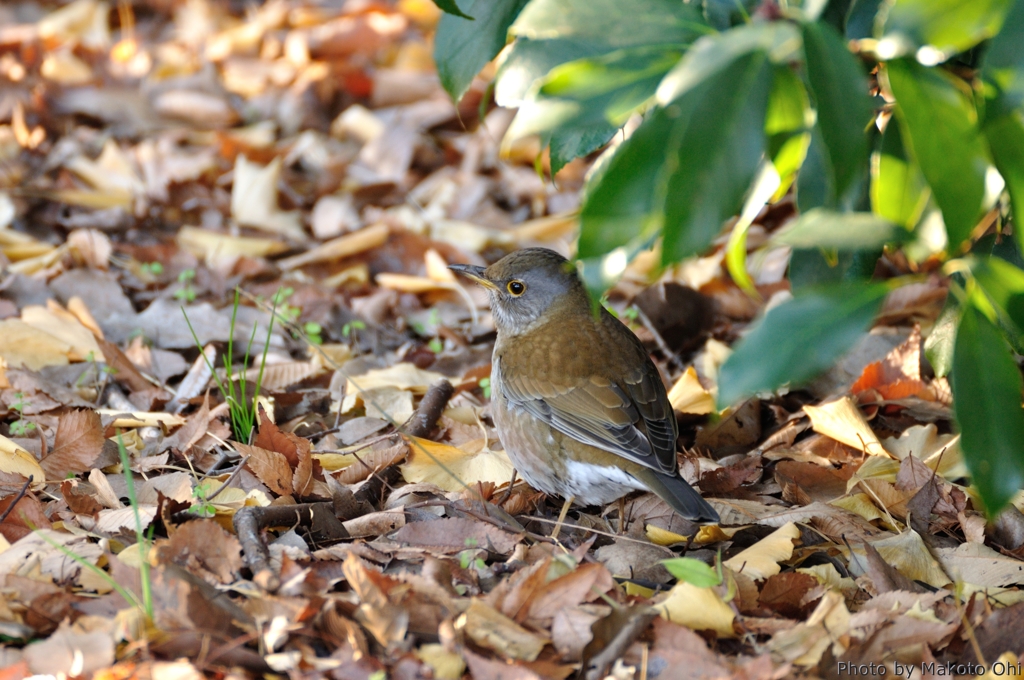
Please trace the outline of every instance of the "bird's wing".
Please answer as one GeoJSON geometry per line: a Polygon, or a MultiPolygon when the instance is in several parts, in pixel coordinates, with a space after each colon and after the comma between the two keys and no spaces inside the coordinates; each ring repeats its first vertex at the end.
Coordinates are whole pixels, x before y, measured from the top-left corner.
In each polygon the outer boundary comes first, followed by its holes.
{"type": "Polygon", "coordinates": [[[676,470],[675,443],[678,434],[675,418],[656,367],[647,359],[640,368],[616,382],[596,376],[581,379],[570,385],[562,385],[536,373],[511,373],[500,368],[495,372],[501,384],[494,385],[513,406],[518,406],[557,430],[581,442],[621,456],[659,472],[674,474],[676,470]]]}

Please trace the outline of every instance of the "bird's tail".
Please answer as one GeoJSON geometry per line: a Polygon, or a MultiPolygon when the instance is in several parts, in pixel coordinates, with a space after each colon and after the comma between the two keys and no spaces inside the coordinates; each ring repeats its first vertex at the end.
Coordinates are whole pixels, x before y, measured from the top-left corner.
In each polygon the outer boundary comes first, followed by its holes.
{"type": "Polygon", "coordinates": [[[671,476],[650,470],[645,470],[639,476],[642,482],[654,493],[665,501],[683,518],[699,523],[716,524],[720,522],[719,514],[697,491],[678,475],[671,476]]]}

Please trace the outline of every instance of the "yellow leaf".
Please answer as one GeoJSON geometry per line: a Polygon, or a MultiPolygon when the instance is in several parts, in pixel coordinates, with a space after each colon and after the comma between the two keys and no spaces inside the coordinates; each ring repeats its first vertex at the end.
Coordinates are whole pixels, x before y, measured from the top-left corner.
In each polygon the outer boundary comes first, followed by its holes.
{"type": "Polygon", "coordinates": [[[669,393],[669,399],[674,409],[683,413],[702,415],[711,413],[715,411],[715,399],[712,394],[701,385],[694,368],[690,365],[675,383],[669,393]]]}
{"type": "Polygon", "coordinates": [[[779,562],[791,558],[794,548],[793,541],[799,538],[800,532],[798,527],[794,523],[790,522],[723,563],[734,571],[742,573],[756,580],[764,579],[780,572],[779,562]]]}
{"type": "MultiPolygon", "coordinates": [[[[936,560],[918,533],[909,529],[900,534],[871,543],[885,562],[894,567],[902,574],[910,579],[923,582],[940,589],[953,582],[936,560]]],[[[853,545],[853,554],[850,560],[850,570],[856,577],[864,572],[867,565],[865,551],[861,545],[853,545]]]]}
{"type": "Polygon", "coordinates": [[[385,224],[378,223],[328,241],[303,253],[278,261],[278,265],[283,270],[288,271],[308,264],[338,260],[358,254],[382,245],[387,241],[389,230],[385,224]]]}
{"type": "Polygon", "coordinates": [[[349,376],[342,406],[342,413],[348,412],[362,401],[361,392],[390,387],[407,390],[420,394],[424,394],[431,384],[445,377],[441,374],[420,369],[410,363],[399,363],[384,369],[376,369],[357,376],[349,376]]]}
{"type": "Polygon", "coordinates": [[[646,534],[649,540],[656,545],[667,546],[679,543],[686,543],[690,538],[661,528],[654,525],[648,524],[646,527],[646,534]]]}
{"type": "Polygon", "coordinates": [[[467,486],[473,487],[479,482],[492,482],[499,485],[510,482],[514,469],[505,452],[486,449],[476,454],[471,454],[449,445],[415,437],[405,437],[410,443],[410,452],[408,462],[400,467],[405,480],[410,483],[426,482],[434,484],[446,491],[461,491],[467,486]]]}
{"type": "Polygon", "coordinates": [[[679,582],[669,592],[667,599],[654,607],[660,615],[667,620],[687,627],[693,630],[713,630],[721,637],[735,637],[733,626],[735,613],[731,607],[723,601],[714,589],[698,587],[686,582],[679,582]]]}
{"type": "Polygon", "coordinates": [[[851,615],[845,604],[843,594],[830,590],[825,593],[815,610],[808,619],[791,629],[776,634],[768,644],[768,648],[776,658],[804,667],[816,666],[826,650],[831,644],[834,657],[839,658],[846,651],[848,644],[851,615]]]}
{"type": "Polygon", "coordinates": [[[179,245],[197,257],[201,257],[208,261],[215,261],[222,258],[255,257],[264,257],[283,252],[288,249],[288,245],[277,239],[233,236],[189,226],[180,228],[177,236],[179,245]]]}
{"type": "Polygon", "coordinates": [[[170,428],[185,424],[185,418],[181,416],[164,412],[125,412],[114,409],[96,409],[96,412],[102,416],[118,416],[110,425],[117,428],[132,428],[162,426],[170,428]]]}
{"type": "Polygon", "coordinates": [[[32,488],[37,490],[45,486],[45,474],[40,465],[33,455],[6,437],[0,435],[0,472],[20,475],[26,478],[33,477],[32,488]]]}
{"type": "Polygon", "coordinates": [[[74,361],[85,361],[91,355],[93,360],[103,362],[105,358],[92,333],[84,326],[78,320],[74,315],[54,304],[50,309],[35,305],[24,307],[20,319],[25,323],[56,338],[69,346],[68,358],[74,361]]]}
{"type": "Polygon", "coordinates": [[[67,365],[72,351],[71,345],[46,332],[32,326],[19,319],[8,319],[0,321],[0,354],[10,368],[17,368],[23,365],[33,371],[49,365],[67,365]]]}
{"type": "Polygon", "coordinates": [[[845,397],[817,406],[805,405],[804,410],[810,419],[814,430],[837,441],[871,455],[889,456],[888,452],[884,449],[862,414],[850,397],[845,397]]]}
{"type": "Polygon", "coordinates": [[[251,162],[243,155],[239,155],[236,160],[231,199],[231,215],[239,224],[284,236],[295,241],[305,241],[306,235],[301,224],[301,213],[297,211],[281,211],[278,205],[277,187],[281,174],[281,159],[277,156],[269,165],[263,167],[251,162]]]}
{"type": "Polygon", "coordinates": [[[858,493],[851,495],[842,497],[829,502],[830,505],[848,510],[864,518],[869,522],[878,519],[887,519],[887,516],[879,510],[868,495],[864,493],[858,493]]]}

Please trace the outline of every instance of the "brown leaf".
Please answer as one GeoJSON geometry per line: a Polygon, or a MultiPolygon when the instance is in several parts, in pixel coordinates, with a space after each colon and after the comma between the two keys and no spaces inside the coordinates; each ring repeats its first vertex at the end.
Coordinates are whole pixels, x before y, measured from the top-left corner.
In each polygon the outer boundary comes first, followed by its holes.
{"type": "Polygon", "coordinates": [[[54,442],[54,449],[39,462],[50,480],[64,479],[69,473],[79,474],[92,468],[100,456],[105,441],[100,417],[95,411],[80,410],[65,413],[60,416],[54,442]]]}
{"type": "Polygon", "coordinates": [[[855,469],[848,465],[839,470],[807,462],[785,460],[779,462],[775,468],[775,477],[783,491],[783,498],[793,504],[806,505],[816,501],[825,503],[845,495],[848,481],[855,469]]]}
{"type": "Polygon", "coordinates": [[[258,433],[252,445],[283,454],[294,470],[292,478],[292,489],[299,496],[308,495],[313,487],[313,461],[311,453],[312,444],[309,440],[290,433],[281,431],[261,408],[260,415],[261,420],[258,433]]]}
{"type": "Polygon", "coordinates": [[[174,532],[168,540],[161,543],[157,550],[158,559],[163,563],[174,563],[186,568],[190,572],[212,584],[227,584],[234,581],[243,564],[241,544],[235,537],[227,532],[214,520],[203,519],[186,523],[174,532]]]}
{"type": "MultiPolygon", "coordinates": [[[[0,527],[0,534],[12,543],[31,533],[34,528],[43,529],[50,529],[52,525],[45,513],[42,505],[34,496],[28,495],[20,499],[14,509],[9,513],[0,527]]],[[[5,513],[15,499],[14,494],[0,500],[0,514],[5,513]]]]}
{"type": "Polygon", "coordinates": [[[241,454],[249,457],[246,464],[260,480],[264,484],[273,492],[281,496],[292,494],[293,475],[287,459],[283,454],[257,446],[251,446],[235,442],[232,444],[241,454]]]}
{"type": "Polygon", "coordinates": [[[96,341],[100,348],[107,364],[114,370],[113,376],[114,380],[126,386],[132,391],[145,391],[153,389],[154,385],[144,378],[135,366],[121,350],[117,345],[96,336],[96,341]]]}
{"type": "Polygon", "coordinates": [[[808,609],[806,597],[810,591],[818,586],[818,580],[807,574],[796,572],[783,572],[769,577],[764,584],[759,599],[761,605],[783,616],[794,618],[799,618],[805,615],[808,609]]]}
{"type": "Polygon", "coordinates": [[[464,629],[467,636],[480,646],[491,649],[508,658],[518,660],[535,661],[547,643],[547,639],[532,633],[479,599],[474,599],[467,610],[456,623],[457,627],[464,629]]]}
{"type": "Polygon", "coordinates": [[[454,553],[470,548],[481,548],[504,555],[509,555],[522,538],[504,531],[497,527],[480,521],[458,518],[445,518],[433,520],[408,523],[392,536],[393,540],[410,545],[439,548],[454,553]]]}
{"type": "Polygon", "coordinates": [[[550,582],[537,593],[530,604],[528,612],[528,619],[538,624],[539,628],[546,628],[548,623],[559,610],[595,600],[614,587],[614,581],[609,571],[601,564],[586,564],[579,567],[574,571],[550,582]]]}
{"type": "Polygon", "coordinates": [[[497,660],[490,659],[467,650],[463,650],[463,655],[468,665],[473,678],[487,678],[491,680],[541,680],[541,676],[521,664],[510,664],[497,660]]]}
{"type": "Polygon", "coordinates": [[[884,560],[876,548],[864,540],[862,544],[866,553],[866,572],[877,592],[883,593],[895,590],[904,590],[912,592],[926,592],[925,588],[910,579],[884,560]]]}
{"type": "Polygon", "coordinates": [[[354,484],[362,481],[384,468],[400,463],[407,457],[409,448],[404,441],[394,445],[375,446],[368,451],[350,454],[356,458],[355,462],[342,469],[334,476],[337,481],[343,484],[354,484]]]}
{"type": "Polygon", "coordinates": [[[82,514],[94,516],[104,507],[96,498],[94,489],[89,489],[78,480],[65,480],[61,485],[61,492],[70,509],[77,514],[82,514]]]}

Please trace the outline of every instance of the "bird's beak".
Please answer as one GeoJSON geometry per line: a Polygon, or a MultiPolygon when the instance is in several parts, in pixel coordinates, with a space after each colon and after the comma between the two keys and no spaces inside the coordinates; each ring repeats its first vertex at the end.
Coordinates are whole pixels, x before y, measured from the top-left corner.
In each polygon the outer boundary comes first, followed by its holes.
{"type": "Polygon", "coordinates": [[[488,289],[496,290],[497,286],[485,276],[486,268],[481,266],[461,264],[455,264],[448,267],[452,271],[462,274],[477,283],[488,289]]]}

